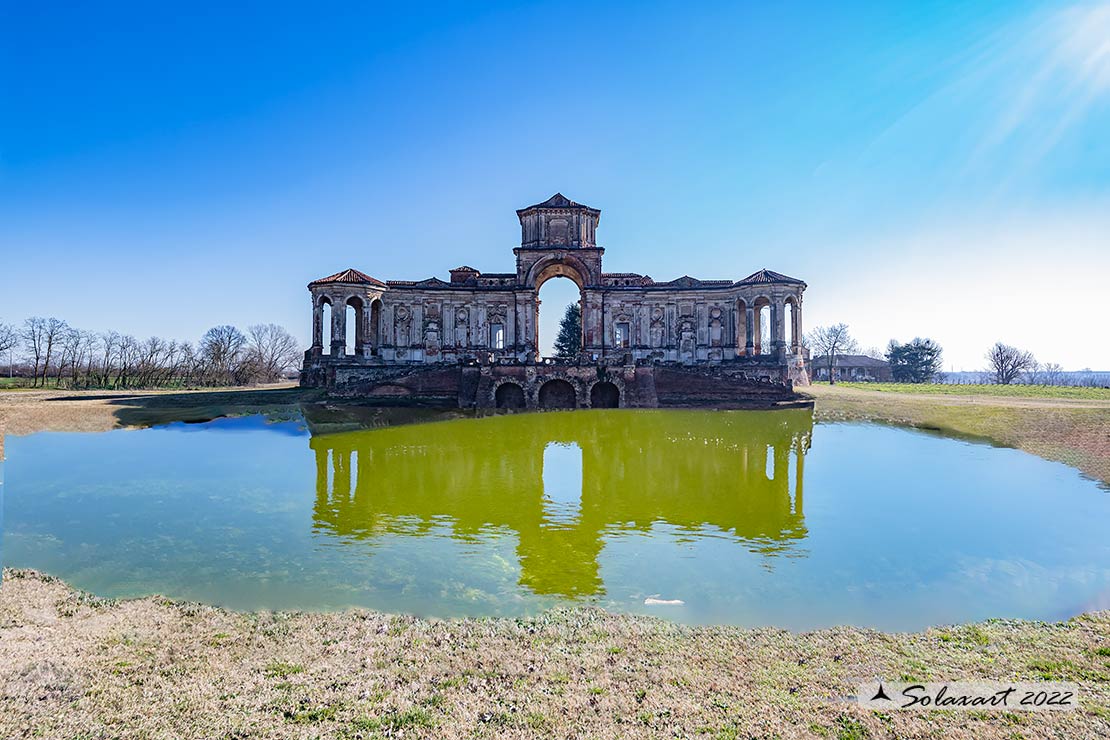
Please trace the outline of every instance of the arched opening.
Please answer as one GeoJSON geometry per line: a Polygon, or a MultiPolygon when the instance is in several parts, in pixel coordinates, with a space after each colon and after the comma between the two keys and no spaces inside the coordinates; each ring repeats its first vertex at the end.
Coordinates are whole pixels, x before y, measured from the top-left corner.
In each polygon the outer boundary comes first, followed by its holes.
{"type": "Polygon", "coordinates": [[[331,300],[326,297],[320,298],[321,310],[321,341],[323,354],[331,354],[333,321],[331,300]]]}
{"type": "Polygon", "coordinates": [[[346,350],[347,355],[361,355],[363,346],[365,342],[365,330],[363,317],[364,301],[360,298],[355,296],[347,299],[345,308],[346,350]]]}
{"type": "Polygon", "coordinates": [[[789,297],[785,299],[783,310],[784,328],[784,344],[791,352],[796,343],[795,337],[796,326],[795,323],[795,304],[793,298],[789,297]]]}
{"type": "Polygon", "coordinates": [[[368,328],[369,340],[371,344],[373,354],[377,355],[381,340],[381,319],[382,301],[377,299],[371,302],[370,313],[370,325],[368,328]]]}
{"type": "Polygon", "coordinates": [[[753,337],[754,345],[754,354],[759,355],[770,350],[771,315],[770,300],[764,297],[756,299],[753,303],[754,317],[753,337]]]}
{"type": "Polygon", "coordinates": [[[539,357],[569,359],[577,357],[583,346],[581,290],[572,279],[563,275],[554,275],[555,279],[545,279],[537,292],[537,323],[538,336],[537,347],[539,357]]]}
{"type": "Polygon", "coordinates": [[[603,381],[597,383],[591,388],[591,408],[619,408],[620,392],[616,385],[607,381],[603,381]]]}
{"type": "Polygon", "coordinates": [[[568,381],[560,379],[554,379],[548,381],[541,386],[538,399],[540,408],[547,409],[573,409],[577,407],[575,388],[568,381]]]}
{"type": "Polygon", "coordinates": [[[523,388],[519,385],[515,383],[504,383],[497,388],[495,394],[495,407],[501,409],[523,409],[525,406],[525,398],[523,388]]]}

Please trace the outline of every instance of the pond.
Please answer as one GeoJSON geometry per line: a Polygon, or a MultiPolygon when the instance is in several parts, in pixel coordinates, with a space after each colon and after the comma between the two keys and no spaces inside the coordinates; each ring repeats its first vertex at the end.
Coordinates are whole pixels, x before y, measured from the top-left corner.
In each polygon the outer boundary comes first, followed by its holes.
{"type": "Polygon", "coordinates": [[[1013,450],[876,424],[813,424],[810,410],[713,412],[612,410],[493,416],[311,436],[302,420],[271,423],[259,416],[101,433],[43,433],[7,439],[0,558],[5,566],[37,568],[102,596],[123,597],[155,593],[239,609],[338,609],[353,606],[439,617],[529,615],[557,605],[586,604],[680,621],[807,629],[842,624],[901,630],[994,617],[1056,619],[1110,605],[1110,494],[1072,469],[1013,450]]]}

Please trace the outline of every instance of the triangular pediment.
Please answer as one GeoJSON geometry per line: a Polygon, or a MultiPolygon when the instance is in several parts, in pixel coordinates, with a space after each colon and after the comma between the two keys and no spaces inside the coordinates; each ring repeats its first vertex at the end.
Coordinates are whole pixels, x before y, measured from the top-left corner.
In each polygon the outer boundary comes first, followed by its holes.
{"type": "Polygon", "coordinates": [[[309,285],[330,284],[365,284],[381,286],[385,284],[377,279],[353,268],[349,268],[332,275],[312,281],[309,285]]]}
{"type": "Polygon", "coordinates": [[[688,275],[686,275],[671,281],[666,285],[681,288],[693,288],[701,285],[701,281],[688,275]]]}
{"type": "Polygon", "coordinates": [[[762,284],[781,283],[804,284],[804,281],[764,268],[738,282],[741,284],[762,284]]]}
{"type": "Polygon", "coordinates": [[[420,287],[450,287],[450,283],[436,277],[432,277],[427,279],[415,282],[413,286],[420,287]]]}
{"type": "Polygon", "coordinates": [[[538,203],[519,210],[518,213],[535,209],[549,209],[556,208],[577,209],[594,210],[588,206],[574,201],[568,198],[561,193],[556,193],[544,202],[538,203]]]}

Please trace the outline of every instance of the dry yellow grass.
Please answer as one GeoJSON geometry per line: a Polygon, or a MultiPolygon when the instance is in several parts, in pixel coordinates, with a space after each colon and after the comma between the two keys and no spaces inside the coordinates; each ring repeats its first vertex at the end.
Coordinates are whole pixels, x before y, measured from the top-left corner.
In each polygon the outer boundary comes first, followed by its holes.
{"type": "Polygon", "coordinates": [[[433,621],[368,612],[244,614],[157,598],[107,603],[29,571],[6,571],[0,603],[0,737],[106,738],[529,737],[797,737],[1093,738],[1110,736],[1110,613],[1094,613],[1059,624],[997,622],[895,635],[845,628],[798,634],[773,629],[697,628],[589,609],[559,610],[535,619],[433,621]],[[878,677],[900,680],[989,679],[1076,681],[1084,708],[1066,712],[863,711],[850,700],[858,682],[878,677]]]}

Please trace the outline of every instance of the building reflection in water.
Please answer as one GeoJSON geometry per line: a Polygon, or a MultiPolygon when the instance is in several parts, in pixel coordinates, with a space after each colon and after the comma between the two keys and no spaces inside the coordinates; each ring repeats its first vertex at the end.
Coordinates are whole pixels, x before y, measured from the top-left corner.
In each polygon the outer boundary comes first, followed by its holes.
{"type": "Polygon", "coordinates": [[[317,476],[314,516],[316,531],[345,539],[369,541],[388,535],[441,534],[446,524],[453,539],[477,541],[511,532],[517,537],[522,584],[534,592],[572,597],[603,594],[598,560],[607,538],[648,530],[663,522],[687,537],[724,536],[763,556],[805,555],[799,546],[806,536],[803,509],[804,460],[814,426],[808,409],[767,412],[618,411],[524,414],[395,427],[312,437],[317,476]]]}

